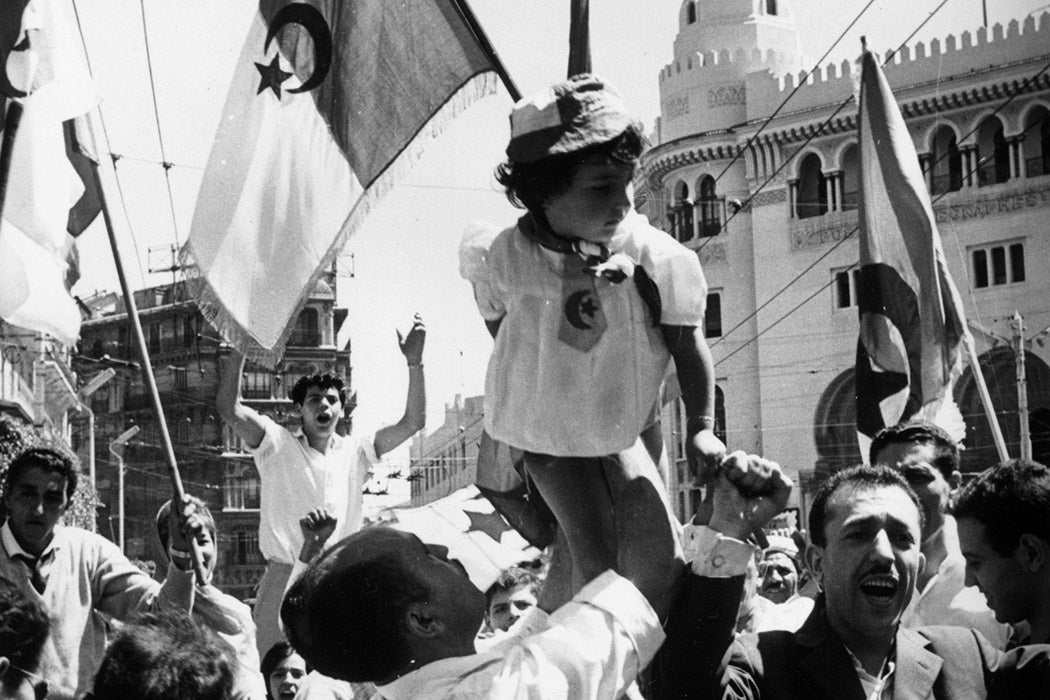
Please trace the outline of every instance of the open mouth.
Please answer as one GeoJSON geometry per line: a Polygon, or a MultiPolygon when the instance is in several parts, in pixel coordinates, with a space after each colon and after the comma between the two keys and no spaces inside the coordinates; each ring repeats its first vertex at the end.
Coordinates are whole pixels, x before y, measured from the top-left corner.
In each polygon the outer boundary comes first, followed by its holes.
{"type": "Polygon", "coordinates": [[[327,414],[321,414],[317,416],[317,422],[321,425],[327,425],[331,420],[331,416],[327,414]]]}
{"type": "Polygon", "coordinates": [[[888,602],[893,599],[900,587],[900,582],[892,576],[886,575],[874,575],[863,578],[860,584],[860,589],[863,594],[869,598],[877,602],[888,602]]]}

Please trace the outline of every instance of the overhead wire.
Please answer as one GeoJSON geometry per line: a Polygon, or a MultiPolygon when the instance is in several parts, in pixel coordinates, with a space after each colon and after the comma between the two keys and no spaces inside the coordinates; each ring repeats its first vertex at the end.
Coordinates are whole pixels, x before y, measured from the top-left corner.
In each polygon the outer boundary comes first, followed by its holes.
{"type": "Polygon", "coordinates": [[[176,246],[180,247],[180,241],[170,177],[170,171],[172,164],[167,158],[160,120],[150,46],[148,29],[145,11],[145,0],[140,0],[140,6],[147,67],[150,84],[150,88],[159,144],[160,148],[171,217],[176,246]]]}
{"type": "Polygon", "coordinates": [[[814,64],[810,70],[805,72],[805,76],[801,78],[789,94],[785,97],[771,114],[765,118],[757,131],[751,135],[745,144],[737,150],[733,157],[713,179],[716,185],[731,167],[752,144],[764,130],[781,111],[796,93],[806,84],[809,76],[819,69],[830,54],[852,28],[862,17],[876,0],[869,0],[860,11],[814,64]]]}
{"type": "MultiPolygon", "coordinates": [[[[742,326],[782,294],[824,259],[859,231],[859,224],[847,233],[812,263],[799,273],[782,288],[731,329],[723,333],[720,339],[712,344],[713,348],[727,336],[742,326]]],[[[1027,89],[1028,85],[1036,81],[1050,69],[1050,61],[1035,74],[1027,78],[994,110],[983,119],[981,123],[1000,112],[1027,89]]],[[[991,156],[986,156],[978,161],[965,176],[973,175],[991,156]]],[[[981,127],[980,123],[956,141],[964,141],[981,127]]],[[[933,170],[935,165],[949,156],[947,152],[929,164],[929,171],[933,170]]],[[[943,192],[931,201],[931,205],[936,204],[951,192],[943,192]]],[[[742,347],[752,342],[766,331],[762,331],[754,337],[743,343],[742,347]]],[[[830,287],[834,278],[820,288],[818,292],[830,287]]],[[[1024,133],[1039,123],[1037,122],[1025,129],[1024,133]]],[[[854,263],[848,269],[854,269],[858,263],[854,263]]],[[[816,295],[811,295],[807,301],[816,295]]],[[[785,163],[791,159],[785,159],[785,163]]],[[[781,319],[773,323],[779,323],[781,319]]]]}
{"type": "MultiPolygon", "coordinates": [[[[114,173],[114,180],[117,187],[118,196],[135,252],[136,264],[138,268],[140,280],[144,282],[145,276],[141,263],[141,256],[127,206],[127,201],[117,166],[121,156],[112,152],[112,147],[101,103],[94,106],[98,113],[98,120],[103,133],[106,149],[111,159],[114,173]]],[[[82,46],[85,61],[89,74],[94,78],[94,74],[79,11],[76,0],[72,0],[72,5],[82,46]]]]}
{"type": "MultiPolygon", "coordinates": [[[[720,359],[714,364],[717,366],[742,350],[788,317],[834,283],[834,277],[754,336],[720,359]]],[[[993,111],[982,120],[981,124],[988,118],[997,114],[1025,90],[1030,83],[1035,81],[1050,69],[1050,61],[1040,71],[1024,80],[1018,89],[1016,90],[993,111]]],[[[744,322],[751,318],[786,290],[814,266],[810,265],[754,312],[746,318],[744,322]]],[[[995,155],[991,154],[974,163],[964,177],[964,180],[978,172],[981,166],[995,155]]],[[[859,224],[816,261],[817,263],[859,230],[859,224]]],[[[958,141],[963,141],[978,130],[982,126],[978,124],[958,141]]],[[[951,193],[945,192],[931,200],[931,206],[951,193]]],[[[931,172],[934,165],[949,155],[947,153],[930,164],[929,168],[931,172]]],[[[1039,123],[1035,122],[1024,130],[1022,135],[1039,123]]],[[[846,270],[852,270],[860,264],[858,260],[846,270]]],[[[743,322],[732,329],[740,326],[743,322]]]]}

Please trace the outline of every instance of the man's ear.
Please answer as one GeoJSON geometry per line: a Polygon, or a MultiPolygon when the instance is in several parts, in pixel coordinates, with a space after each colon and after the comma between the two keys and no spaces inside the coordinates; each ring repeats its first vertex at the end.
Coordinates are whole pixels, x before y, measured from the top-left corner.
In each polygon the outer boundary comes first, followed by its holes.
{"type": "Polygon", "coordinates": [[[9,659],[5,656],[0,656],[0,679],[3,679],[11,666],[9,659]]]}
{"type": "Polygon", "coordinates": [[[805,549],[804,556],[806,565],[818,583],[818,587],[823,591],[823,572],[824,548],[818,545],[812,543],[805,549]]]}
{"type": "Polygon", "coordinates": [[[949,480],[950,488],[954,491],[961,487],[962,483],[962,476],[961,471],[955,470],[951,473],[949,480]]]}
{"type": "Polygon", "coordinates": [[[1017,551],[1022,556],[1022,565],[1029,571],[1034,573],[1040,571],[1050,563],[1050,543],[1031,533],[1024,533],[1020,536],[1017,551]]]}
{"type": "Polygon", "coordinates": [[[409,633],[414,636],[426,639],[431,639],[441,636],[445,630],[444,622],[434,615],[427,602],[416,602],[411,604],[406,608],[404,620],[409,633]]]}

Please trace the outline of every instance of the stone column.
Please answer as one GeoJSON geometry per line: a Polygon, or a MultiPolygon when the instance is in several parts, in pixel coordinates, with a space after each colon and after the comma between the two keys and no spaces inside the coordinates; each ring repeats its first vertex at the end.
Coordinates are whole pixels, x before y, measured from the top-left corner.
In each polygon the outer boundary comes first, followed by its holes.
{"type": "Polygon", "coordinates": [[[798,180],[788,180],[788,187],[789,218],[797,218],[796,211],[797,190],[798,184],[798,180]]]}

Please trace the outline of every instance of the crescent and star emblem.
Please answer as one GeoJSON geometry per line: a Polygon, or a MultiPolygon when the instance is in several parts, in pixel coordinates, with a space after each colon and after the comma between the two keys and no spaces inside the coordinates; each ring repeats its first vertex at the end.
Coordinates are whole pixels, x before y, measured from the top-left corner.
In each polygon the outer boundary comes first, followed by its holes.
{"type": "Polygon", "coordinates": [[[592,292],[588,290],[583,290],[572,293],[566,300],[564,306],[564,313],[570,324],[577,329],[588,330],[594,328],[582,317],[587,316],[593,321],[599,309],[592,292]]]}
{"type": "MultiPolygon", "coordinates": [[[[290,93],[301,93],[309,91],[319,86],[330,70],[333,56],[333,41],[330,29],[321,13],[313,6],[301,3],[294,3],[286,6],[277,12],[270,23],[264,47],[264,52],[269,50],[270,44],[282,28],[290,24],[296,24],[303,28],[312,38],[314,49],[314,69],[311,75],[297,88],[286,90],[290,93]]],[[[261,77],[257,95],[269,88],[280,101],[281,95],[281,84],[293,75],[279,68],[279,51],[269,64],[255,63],[261,77]]]]}

